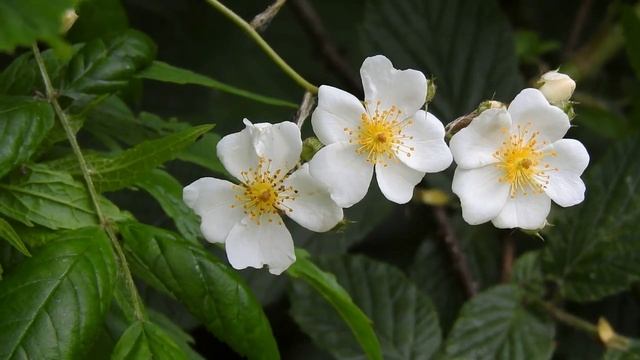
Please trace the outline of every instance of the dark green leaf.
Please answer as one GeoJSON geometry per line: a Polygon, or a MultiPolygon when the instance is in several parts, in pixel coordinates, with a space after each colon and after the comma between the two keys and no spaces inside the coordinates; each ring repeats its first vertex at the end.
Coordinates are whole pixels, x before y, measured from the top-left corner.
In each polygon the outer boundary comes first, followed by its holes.
{"type": "Polygon", "coordinates": [[[88,350],[110,304],[112,291],[116,278],[116,264],[109,240],[99,228],[90,227],[61,233],[58,239],[46,245],[8,274],[0,284],[0,357],[4,359],[61,359],[82,358],[84,353],[88,350]]]}
{"type": "Polygon", "coordinates": [[[362,33],[366,55],[387,54],[396,67],[417,69],[434,76],[438,87],[433,106],[441,121],[447,122],[476,108],[481,101],[492,99],[511,101],[516,92],[523,86],[518,70],[512,32],[496,1],[458,0],[447,1],[433,0],[411,0],[405,1],[383,0],[367,0],[365,9],[362,33]]]}
{"type": "Polygon", "coordinates": [[[52,127],[54,123],[54,113],[52,108],[47,102],[34,100],[30,98],[16,97],[8,97],[0,96],[0,145],[0,177],[2,177],[15,167],[29,159],[31,155],[35,152],[47,133],[52,127]]]}
{"type": "Polygon", "coordinates": [[[69,64],[66,74],[66,81],[62,89],[64,94],[72,97],[76,97],[81,94],[101,94],[115,92],[124,88],[128,85],[130,78],[139,70],[147,66],[154,59],[156,50],[155,45],[146,35],[133,30],[129,30],[123,34],[108,41],[97,39],[87,43],[74,55],[69,64]]]}
{"type": "Polygon", "coordinates": [[[4,219],[0,218],[0,238],[5,240],[22,253],[27,256],[31,256],[28,250],[20,237],[16,232],[12,226],[4,219]]]}
{"type": "Polygon", "coordinates": [[[640,224],[637,220],[640,215],[640,164],[637,160],[640,155],[640,137],[634,137],[617,145],[610,153],[589,169],[586,181],[587,192],[585,202],[575,208],[563,210],[562,217],[556,220],[548,235],[549,240],[543,255],[543,270],[547,276],[556,280],[559,284],[562,295],[569,299],[579,301],[593,301],[623,290],[631,283],[640,279],[640,240],[637,235],[640,230],[640,224]]]}
{"type": "Polygon", "coordinates": [[[0,51],[7,52],[13,52],[16,46],[29,46],[37,40],[44,40],[55,46],[62,46],[62,41],[60,37],[63,14],[68,9],[73,8],[74,0],[49,0],[45,1],[35,0],[5,0],[0,3],[0,24],[2,24],[2,30],[0,33],[0,51]]]}
{"type": "Polygon", "coordinates": [[[300,278],[308,284],[324,298],[340,315],[342,319],[346,322],[365,353],[368,359],[382,359],[380,344],[372,327],[371,321],[353,302],[350,296],[340,285],[332,274],[323,271],[309,260],[309,254],[301,249],[296,252],[297,261],[286,271],[289,275],[295,278],[300,278]]]}
{"type": "MultiPolygon", "coordinates": [[[[0,94],[8,95],[29,96],[33,95],[38,91],[42,94],[46,93],[44,87],[39,69],[32,52],[27,52],[17,57],[9,66],[8,65],[0,75],[0,94]]],[[[41,51],[41,55],[50,77],[52,83],[57,84],[63,68],[66,64],[66,61],[58,56],[53,50],[41,51]]]]}
{"type": "MultiPolygon", "coordinates": [[[[26,174],[17,177],[9,183],[0,183],[0,214],[29,226],[36,224],[53,229],[74,229],[91,225],[98,224],[94,209],[84,185],[76,181],[67,173],[51,170],[42,165],[36,165],[25,168],[26,174]]],[[[115,221],[127,219],[112,203],[101,197],[100,202],[103,213],[109,218],[115,221]]]]}
{"type": "Polygon", "coordinates": [[[634,339],[629,346],[629,348],[625,350],[612,348],[607,350],[602,360],[640,360],[640,340],[634,339]]]}
{"type": "Polygon", "coordinates": [[[636,74],[636,77],[640,78],[640,16],[638,12],[634,10],[634,8],[630,6],[625,6],[621,9],[623,30],[624,31],[625,43],[630,63],[636,74]]]}
{"type": "Polygon", "coordinates": [[[204,86],[262,103],[276,106],[280,106],[292,108],[298,108],[297,104],[284,100],[258,94],[229,85],[218,81],[206,76],[159,61],[154,61],[150,66],[137,75],[141,78],[184,85],[187,84],[204,86]]]}
{"type": "Polygon", "coordinates": [[[219,174],[226,174],[227,172],[216,155],[216,147],[218,142],[221,138],[218,134],[211,133],[203,135],[201,139],[196,142],[177,156],[178,159],[196,164],[219,174]]]}
{"type": "Polygon", "coordinates": [[[80,15],[67,35],[74,42],[84,42],[98,38],[107,38],[122,32],[128,28],[128,21],[126,11],[120,0],[92,0],[90,1],[84,1],[80,2],[77,11],[80,15]]]}
{"type": "MultiPolygon", "coordinates": [[[[430,300],[395,267],[360,256],[342,256],[344,257],[322,258],[317,261],[322,268],[334,274],[338,282],[372,321],[381,345],[384,359],[430,359],[439,347],[441,340],[441,333],[436,314],[430,300]]],[[[290,297],[292,304],[291,313],[298,324],[321,348],[325,349],[338,359],[364,359],[365,357],[347,326],[330,306],[305,284],[296,281],[290,297]]]]}
{"type": "Polygon", "coordinates": [[[173,360],[187,359],[187,357],[169,336],[165,332],[162,328],[148,321],[138,322],[131,325],[124,333],[116,345],[112,355],[112,360],[123,360],[127,359],[136,360],[144,359],[173,360]]]}
{"type": "Polygon", "coordinates": [[[166,214],[174,220],[178,232],[186,239],[197,244],[200,233],[199,219],[191,209],[187,207],[182,198],[182,191],[183,187],[178,181],[165,171],[156,169],[150,172],[144,177],[139,180],[135,185],[143,189],[153,196],[158,202],[166,214]]]}
{"type": "Polygon", "coordinates": [[[207,252],[203,247],[185,240],[170,232],[149,226],[133,223],[121,224],[121,229],[125,242],[125,248],[136,273],[151,285],[171,295],[187,306],[189,310],[203,322],[212,333],[230,345],[235,351],[252,359],[278,359],[279,355],[277,346],[272,334],[270,325],[260,305],[236,272],[207,252]]]}
{"type": "Polygon", "coordinates": [[[477,295],[464,305],[458,318],[446,342],[446,358],[467,359],[507,359],[511,360],[524,359],[547,359],[551,357],[554,348],[553,339],[555,330],[552,322],[542,318],[523,307],[523,294],[515,285],[500,285],[477,295]]]}

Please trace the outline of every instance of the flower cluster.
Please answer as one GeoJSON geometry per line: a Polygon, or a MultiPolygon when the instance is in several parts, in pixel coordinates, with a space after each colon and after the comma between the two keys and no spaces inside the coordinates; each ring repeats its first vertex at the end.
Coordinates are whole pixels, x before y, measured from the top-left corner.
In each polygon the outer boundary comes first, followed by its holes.
{"type": "Polygon", "coordinates": [[[581,142],[563,138],[570,126],[569,118],[558,106],[568,101],[575,87],[560,73],[546,74],[541,89],[524,89],[508,106],[492,106],[474,116],[468,125],[453,135],[447,147],[443,123],[424,109],[429,82],[421,72],[414,70],[397,70],[385,56],[366,58],[360,70],[365,96],[363,103],[351,94],[330,86],[319,87],[318,103],[311,120],[315,134],[324,145],[308,163],[299,163],[302,147],[300,129],[292,122],[253,124],[245,119],[246,129],[224,137],[217,146],[218,156],[229,173],[238,180],[238,184],[214,178],[202,178],[184,188],[184,200],[201,218],[201,230],[207,241],[224,243],[229,261],[235,269],[268,266],[271,273],[279,274],[295,261],[293,239],[283,222],[282,215],[315,232],[329,231],[343,219],[343,210],[357,203],[365,197],[374,173],[380,190],[387,199],[400,204],[411,201],[415,187],[426,174],[446,170],[454,160],[457,165],[451,190],[460,198],[464,218],[470,225],[491,221],[498,228],[539,229],[545,225],[552,200],[561,206],[572,206],[584,200],[585,187],[580,177],[590,159],[581,142]]]}

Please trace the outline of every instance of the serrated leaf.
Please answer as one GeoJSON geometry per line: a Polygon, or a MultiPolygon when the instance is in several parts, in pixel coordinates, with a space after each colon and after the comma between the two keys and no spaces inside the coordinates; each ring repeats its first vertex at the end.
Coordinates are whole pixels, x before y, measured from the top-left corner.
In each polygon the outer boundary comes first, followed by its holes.
{"type": "Polygon", "coordinates": [[[62,88],[62,93],[74,98],[82,94],[102,94],[115,92],[126,87],[129,81],[137,71],[148,66],[155,57],[156,49],[155,45],[151,39],[143,33],[133,30],[129,30],[124,33],[107,41],[96,39],[85,44],[70,60],[66,73],[65,81],[62,88]]]}
{"type": "Polygon", "coordinates": [[[52,127],[54,123],[54,113],[52,108],[47,102],[35,100],[31,98],[21,97],[0,96],[0,145],[0,178],[20,164],[27,161],[35,152],[47,133],[52,127]]]}
{"type": "Polygon", "coordinates": [[[125,360],[129,359],[134,360],[148,359],[167,360],[174,360],[187,359],[187,357],[169,336],[165,332],[162,328],[148,321],[140,321],[134,323],[126,330],[117,343],[112,355],[112,360],[125,360]]]}
{"type": "Polygon", "coordinates": [[[201,246],[192,243],[168,231],[136,223],[125,223],[120,226],[125,242],[125,249],[136,274],[153,286],[169,294],[185,304],[189,311],[201,320],[213,334],[228,344],[237,352],[246,356],[250,359],[279,359],[279,352],[268,321],[260,305],[237,273],[209,253],[201,246]]]}
{"type": "MultiPolygon", "coordinates": [[[[21,174],[8,183],[0,183],[0,214],[29,226],[36,224],[52,229],[75,229],[97,224],[97,219],[93,205],[83,184],[75,180],[67,173],[51,170],[41,164],[25,167],[26,174],[21,174]]],[[[104,214],[109,218],[115,221],[121,221],[127,218],[126,214],[121,214],[117,207],[104,198],[100,198],[100,205],[104,214]]]]}
{"type": "Polygon", "coordinates": [[[365,7],[362,33],[365,55],[387,54],[396,67],[417,69],[435,77],[438,89],[432,107],[443,122],[450,122],[456,117],[474,110],[481,101],[492,99],[511,101],[516,92],[522,88],[522,81],[519,75],[512,32],[496,1],[456,0],[451,1],[423,0],[396,1],[392,0],[368,0],[365,7]]]}
{"type": "Polygon", "coordinates": [[[298,108],[297,104],[284,100],[258,94],[226,84],[204,75],[199,74],[189,70],[181,68],[159,61],[154,61],[151,65],[138,74],[137,76],[141,78],[184,85],[188,84],[193,85],[198,85],[207,87],[262,103],[270,105],[294,108],[298,108]]]}
{"type": "Polygon", "coordinates": [[[73,8],[74,0],[49,0],[44,2],[39,0],[5,0],[0,3],[0,22],[3,28],[0,34],[0,51],[7,52],[13,52],[17,46],[29,46],[37,40],[44,40],[55,46],[62,46],[63,42],[59,35],[61,31],[62,19],[64,12],[68,9],[73,8]]]}
{"type": "Polygon", "coordinates": [[[552,322],[533,313],[523,306],[523,293],[514,285],[500,285],[480,293],[464,305],[458,318],[447,339],[445,353],[447,358],[474,359],[507,359],[511,360],[524,359],[547,359],[551,357],[554,347],[553,340],[555,329],[552,322]]]}
{"type": "Polygon", "coordinates": [[[626,4],[621,10],[623,33],[624,31],[625,44],[629,61],[635,72],[637,78],[640,78],[640,14],[632,7],[626,4]]]}
{"type": "MultiPolygon", "coordinates": [[[[375,332],[382,347],[382,355],[384,359],[430,359],[439,347],[441,340],[441,333],[436,314],[430,300],[395,267],[360,256],[323,257],[316,261],[322,268],[335,275],[337,281],[351,296],[353,300],[373,322],[375,332]]],[[[297,282],[293,287],[290,299],[292,306],[291,312],[296,322],[320,347],[328,351],[338,359],[365,359],[364,355],[348,328],[329,305],[304,284],[297,282]]]]}
{"type": "Polygon", "coordinates": [[[587,194],[584,203],[571,209],[563,210],[562,216],[552,222],[557,223],[548,234],[549,241],[543,252],[543,270],[546,276],[556,280],[564,297],[577,301],[593,301],[623,290],[640,278],[640,240],[637,235],[640,230],[640,224],[637,220],[640,215],[640,164],[637,160],[640,155],[640,136],[635,136],[614,146],[612,151],[589,169],[586,179],[587,194]]]}
{"type": "Polygon", "coordinates": [[[81,358],[88,349],[97,332],[111,301],[112,290],[116,279],[116,264],[109,240],[101,229],[94,227],[62,232],[58,238],[37,251],[32,258],[27,259],[9,273],[0,284],[0,359],[60,359],[81,358]]]}
{"type": "Polygon", "coordinates": [[[350,296],[340,285],[332,274],[323,271],[309,260],[309,253],[297,249],[296,253],[297,261],[287,270],[287,274],[295,278],[299,278],[303,280],[322,296],[335,310],[348,325],[362,348],[368,359],[382,359],[382,355],[379,342],[373,329],[371,321],[353,302],[350,296]]]}
{"type": "Polygon", "coordinates": [[[176,179],[166,172],[156,168],[134,184],[146,191],[156,199],[166,214],[173,219],[179,233],[186,239],[197,244],[201,234],[200,230],[199,219],[191,209],[187,207],[182,198],[182,192],[183,186],[176,179]]]}
{"type": "Polygon", "coordinates": [[[5,240],[9,243],[15,248],[23,254],[27,256],[32,256],[28,250],[20,237],[16,232],[12,226],[4,219],[0,218],[0,238],[5,240]]]}

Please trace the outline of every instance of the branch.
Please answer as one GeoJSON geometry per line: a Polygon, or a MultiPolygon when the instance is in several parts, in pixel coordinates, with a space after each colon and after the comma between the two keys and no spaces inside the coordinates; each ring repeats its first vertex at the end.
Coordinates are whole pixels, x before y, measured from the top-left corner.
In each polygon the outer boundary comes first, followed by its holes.
{"type": "Polygon", "coordinates": [[[129,294],[136,318],[140,320],[144,319],[143,307],[129,269],[128,264],[122,249],[108,219],[104,215],[100,206],[97,192],[91,178],[90,171],[66,114],[57,101],[57,93],[53,87],[48,73],[37,44],[33,44],[32,49],[41,74],[46,91],[47,99],[54,109],[79,164],[85,183],[88,192],[100,225],[105,231],[110,239],[118,258],[121,272],[119,272],[124,278],[129,294]]]}
{"type": "Polygon", "coordinates": [[[326,32],[321,19],[311,4],[308,0],[291,0],[290,5],[300,22],[303,28],[314,42],[324,60],[326,66],[336,74],[348,87],[350,92],[362,92],[362,86],[359,80],[354,74],[349,64],[340,53],[337,47],[329,38],[326,32]]]}
{"type": "Polygon", "coordinates": [[[297,112],[295,117],[296,119],[296,123],[300,129],[301,129],[305,121],[309,116],[313,107],[315,104],[314,95],[309,92],[305,92],[302,102],[297,112]]]}
{"type": "Polygon", "coordinates": [[[273,19],[278,13],[282,6],[285,4],[286,0],[276,0],[272,5],[268,6],[266,10],[259,14],[254,17],[250,24],[256,31],[262,32],[266,30],[266,29],[273,19]]]}
{"type": "Polygon", "coordinates": [[[502,275],[502,282],[506,283],[510,281],[511,279],[515,253],[516,247],[515,240],[513,237],[513,230],[505,236],[503,240],[502,275]]]}
{"type": "Polygon", "coordinates": [[[449,220],[445,207],[440,206],[436,206],[432,208],[440,230],[442,239],[448,251],[450,257],[453,263],[453,266],[466,293],[469,298],[475,296],[478,291],[478,284],[473,278],[466,257],[462,251],[454,230],[449,220]]]}
{"type": "Polygon", "coordinates": [[[565,51],[565,56],[572,54],[577,44],[583,29],[586,20],[592,6],[592,0],[583,0],[580,6],[574,21],[570,35],[568,39],[567,44],[565,51]]]}

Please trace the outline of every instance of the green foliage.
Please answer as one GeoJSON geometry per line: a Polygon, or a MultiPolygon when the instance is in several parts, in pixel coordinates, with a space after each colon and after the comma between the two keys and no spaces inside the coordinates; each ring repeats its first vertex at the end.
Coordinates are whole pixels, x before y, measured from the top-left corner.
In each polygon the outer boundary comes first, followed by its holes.
{"type": "Polygon", "coordinates": [[[174,297],[186,305],[188,309],[202,321],[213,334],[230,345],[234,350],[252,359],[279,359],[278,349],[272,334],[270,325],[260,305],[237,274],[199,245],[190,242],[168,231],[135,223],[121,224],[121,230],[125,240],[126,250],[137,274],[148,283],[174,297]]]}
{"type": "Polygon", "coordinates": [[[348,325],[364,351],[368,359],[382,359],[380,345],[375,333],[372,328],[371,320],[355,305],[349,295],[338,283],[336,279],[332,274],[324,272],[309,260],[309,254],[301,249],[296,252],[297,261],[288,270],[288,274],[295,278],[299,278],[306,282],[328,302],[330,303],[348,325]]]}
{"type": "Polygon", "coordinates": [[[124,332],[113,351],[112,360],[123,360],[127,359],[136,360],[146,359],[169,360],[176,360],[187,359],[187,357],[162,328],[148,321],[140,321],[134,323],[124,332]]]}
{"type": "Polygon", "coordinates": [[[446,342],[446,357],[451,358],[497,359],[547,359],[551,358],[553,347],[554,326],[552,322],[532,312],[524,307],[523,292],[513,285],[502,285],[490,289],[478,295],[465,304],[446,342]]]}
{"type": "Polygon", "coordinates": [[[5,240],[9,243],[15,248],[23,254],[27,256],[31,256],[31,255],[20,237],[16,232],[12,226],[4,219],[0,218],[0,238],[5,240]]]}
{"type": "Polygon", "coordinates": [[[107,237],[100,229],[93,227],[61,232],[58,238],[37,251],[34,255],[17,266],[0,284],[0,357],[8,359],[37,358],[80,358],[87,351],[95,336],[111,301],[111,296],[116,278],[116,262],[107,237]]]}
{"type": "Polygon", "coordinates": [[[636,78],[640,78],[640,15],[630,6],[624,6],[621,12],[622,16],[622,22],[627,52],[630,63],[636,74],[636,78]]]}
{"type": "Polygon", "coordinates": [[[48,103],[27,98],[17,97],[0,96],[0,143],[3,145],[0,148],[0,178],[17,166],[27,161],[35,152],[47,133],[52,128],[54,121],[54,115],[53,110],[48,103]]]}
{"type": "MultiPolygon", "coordinates": [[[[352,296],[353,300],[372,321],[381,345],[384,359],[430,359],[441,344],[441,335],[438,319],[430,300],[396,268],[361,256],[344,256],[333,258],[321,258],[318,262],[321,267],[335,273],[335,280],[328,278],[325,273],[318,274],[323,282],[330,284],[336,280],[352,296]]],[[[364,358],[362,352],[347,327],[334,311],[307,286],[301,283],[295,283],[290,297],[292,308],[291,313],[298,324],[315,342],[339,359],[353,359],[364,358]]],[[[314,288],[319,286],[316,279],[311,283],[314,288]]]]}

